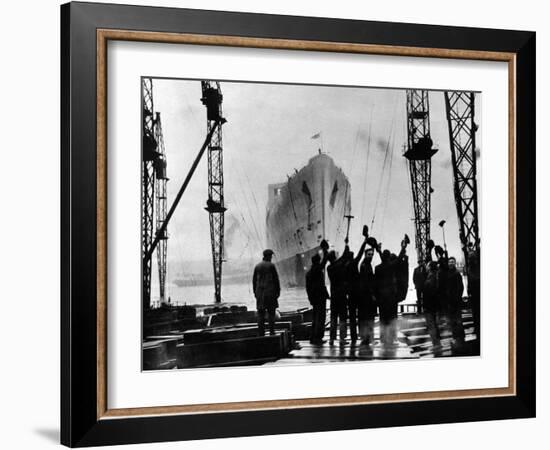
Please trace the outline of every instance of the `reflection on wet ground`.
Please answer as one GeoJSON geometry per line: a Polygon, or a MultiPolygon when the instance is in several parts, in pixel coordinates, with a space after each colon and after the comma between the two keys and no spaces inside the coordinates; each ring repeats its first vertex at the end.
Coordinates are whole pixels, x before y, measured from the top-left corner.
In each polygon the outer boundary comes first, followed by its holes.
{"type": "MultiPolygon", "coordinates": [[[[441,339],[440,346],[435,347],[430,339],[423,316],[419,315],[407,315],[399,316],[397,340],[391,345],[383,345],[380,339],[380,324],[377,318],[375,325],[375,339],[371,345],[361,345],[359,341],[351,342],[348,338],[343,346],[337,339],[332,345],[328,340],[322,345],[314,345],[306,341],[298,341],[298,346],[288,356],[266,364],[271,365],[282,365],[370,360],[382,360],[411,359],[458,356],[479,356],[477,341],[470,312],[465,310],[462,315],[465,334],[465,343],[460,348],[454,344],[450,330],[444,322],[440,327],[441,339]]],[[[328,338],[328,328],[324,337],[328,338]]]]}

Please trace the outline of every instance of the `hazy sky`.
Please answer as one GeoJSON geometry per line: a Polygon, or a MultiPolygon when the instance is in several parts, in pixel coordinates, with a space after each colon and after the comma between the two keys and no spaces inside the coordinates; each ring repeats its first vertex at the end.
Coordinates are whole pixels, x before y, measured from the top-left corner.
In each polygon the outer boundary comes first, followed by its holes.
{"type": "MultiPolygon", "coordinates": [[[[261,258],[261,250],[265,244],[265,219],[268,184],[283,181],[292,173],[307,163],[321,145],[348,177],[352,187],[352,220],[350,241],[353,250],[357,250],[362,240],[361,232],[363,224],[371,225],[375,213],[371,234],[392,250],[397,249],[404,233],[409,234],[413,243],[409,249],[411,264],[415,262],[413,213],[408,170],[402,153],[406,138],[406,99],[404,90],[222,82],[223,112],[228,122],[223,127],[226,227],[229,240],[227,248],[228,265],[235,259],[249,257],[261,258]],[[383,173],[382,168],[388,140],[390,153],[383,173]],[[322,132],[322,140],[312,140],[311,135],[322,132]]],[[[153,83],[154,109],[161,113],[168,167],[168,204],[171,204],[205,137],[206,123],[205,107],[200,103],[201,91],[200,81],[154,79],[153,83]]],[[[457,219],[452,187],[453,178],[443,92],[430,92],[431,133],[435,148],[440,149],[432,160],[432,238],[439,244],[442,240],[441,228],[436,224],[443,219],[447,220],[446,236],[450,254],[461,257],[457,219]]],[[[208,260],[211,256],[208,215],[204,208],[207,197],[207,158],[205,154],[169,226],[168,262],[179,260],[208,260]]]]}

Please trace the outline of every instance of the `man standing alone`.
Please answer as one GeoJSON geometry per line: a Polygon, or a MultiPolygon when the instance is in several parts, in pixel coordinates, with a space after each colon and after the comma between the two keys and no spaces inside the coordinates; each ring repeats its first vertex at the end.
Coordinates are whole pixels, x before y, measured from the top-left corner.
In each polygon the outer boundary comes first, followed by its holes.
{"type": "Polygon", "coordinates": [[[280,294],[280,286],[278,274],[275,265],[271,262],[274,252],[267,248],[263,253],[263,260],[255,266],[253,277],[253,289],[256,300],[257,308],[259,336],[265,336],[265,314],[267,311],[270,335],[274,335],[275,312],[278,307],[278,298],[280,294]]]}

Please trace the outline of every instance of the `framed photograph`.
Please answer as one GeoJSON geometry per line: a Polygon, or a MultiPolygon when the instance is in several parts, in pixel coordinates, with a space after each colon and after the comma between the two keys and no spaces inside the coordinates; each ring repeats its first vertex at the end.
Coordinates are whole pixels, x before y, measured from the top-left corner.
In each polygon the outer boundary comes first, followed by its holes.
{"type": "Polygon", "coordinates": [[[61,170],[62,352],[61,442],[70,447],[535,417],[535,32],[85,3],[71,3],[61,6],[61,170]]]}

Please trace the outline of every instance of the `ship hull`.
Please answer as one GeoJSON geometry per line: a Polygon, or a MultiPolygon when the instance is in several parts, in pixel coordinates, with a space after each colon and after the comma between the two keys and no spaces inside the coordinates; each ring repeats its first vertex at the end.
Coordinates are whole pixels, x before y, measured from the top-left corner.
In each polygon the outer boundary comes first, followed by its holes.
{"type": "Polygon", "coordinates": [[[305,273],[311,264],[311,257],[318,251],[321,240],[325,239],[331,244],[341,248],[345,235],[345,223],[344,216],[351,212],[351,187],[347,178],[341,169],[336,166],[332,158],[325,154],[320,154],[310,159],[309,163],[283,183],[269,185],[267,214],[266,218],[267,244],[275,253],[275,262],[283,286],[305,286],[305,273]]]}

